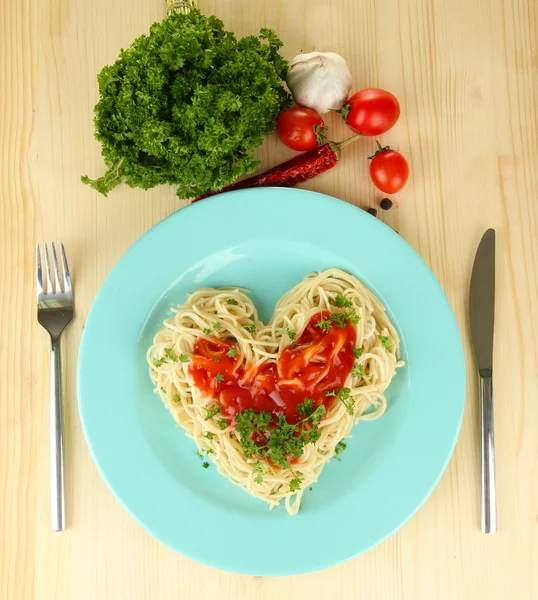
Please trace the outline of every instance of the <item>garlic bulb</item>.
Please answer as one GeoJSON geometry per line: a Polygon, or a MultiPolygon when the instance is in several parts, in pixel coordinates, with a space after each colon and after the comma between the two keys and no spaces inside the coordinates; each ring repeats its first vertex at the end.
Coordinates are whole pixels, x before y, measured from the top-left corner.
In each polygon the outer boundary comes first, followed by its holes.
{"type": "Polygon", "coordinates": [[[291,61],[287,77],[287,83],[295,101],[299,105],[314,109],[319,114],[327,113],[331,109],[338,110],[347,99],[352,85],[352,77],[346,62],[339,54],[332,52],[313,52],[298,55],[291,61]]]}

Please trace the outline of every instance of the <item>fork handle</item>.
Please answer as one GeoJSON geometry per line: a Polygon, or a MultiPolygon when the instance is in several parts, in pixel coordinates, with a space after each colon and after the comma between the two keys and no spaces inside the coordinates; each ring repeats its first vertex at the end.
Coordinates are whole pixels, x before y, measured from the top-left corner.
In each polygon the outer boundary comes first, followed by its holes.
{"type": "Polygon", "coordinates": [[[51,341],[50,374],[50,478],[51,522],[52,531],[65,531],[65,508],[64,485],[63,442],[62,403],[61,368],[61,360],[59,339],[51,341]]]}

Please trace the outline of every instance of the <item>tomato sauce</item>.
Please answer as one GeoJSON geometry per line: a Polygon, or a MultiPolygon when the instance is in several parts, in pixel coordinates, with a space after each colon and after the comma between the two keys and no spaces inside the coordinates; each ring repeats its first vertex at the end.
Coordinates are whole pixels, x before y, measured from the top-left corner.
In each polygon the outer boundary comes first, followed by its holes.
{"type": "Polygon", "coordinates": [[[267,411],[275,415],[284,415],[288,423],[296,423],[302,419],[296,407],[307,398],[313,399],[317,407],[323,403],[327,409],[335,398],[326,396],[326,392],[343,386],[353,367],[354,355],[352,348],[356,340],[356,327],[347,320],[345,327],[339,327],[334,324],[328,330],[315,326],[321,319],[329,321],[330,311],[323,311],[313,316],[299,338],[281,351],[277,361],[268,362],[257,368],[253,366],[244,369],[239,351],[235,356],[230,356],[238,346],[227,340],[199,338],[196,343],[189,367],[189,371],[195,386],[207,397],[215,398],[222,406],[221,413],[223,417],[232,418],[239,412],[252,408],[256,412],[267,411]]]}

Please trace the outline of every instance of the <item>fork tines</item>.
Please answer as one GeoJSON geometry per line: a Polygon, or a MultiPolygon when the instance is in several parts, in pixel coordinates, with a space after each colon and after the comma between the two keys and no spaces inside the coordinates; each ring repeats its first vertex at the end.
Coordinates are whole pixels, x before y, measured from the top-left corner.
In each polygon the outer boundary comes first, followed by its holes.
{"type": "Polygon", "coordinates": [[[47,243],[44,243],[45,280],[44,282],[40,246],[36,243],[36,262],[37,284],[37,294],[38,298],[44,295],[61,295],[72,296],[71,280],[63,242],[60,241],[60,251],[62,267],[61,272],[58,261],[55,243],[51,242],[54,277],[52,277],[52,273],[48,247],[47,243]]]}

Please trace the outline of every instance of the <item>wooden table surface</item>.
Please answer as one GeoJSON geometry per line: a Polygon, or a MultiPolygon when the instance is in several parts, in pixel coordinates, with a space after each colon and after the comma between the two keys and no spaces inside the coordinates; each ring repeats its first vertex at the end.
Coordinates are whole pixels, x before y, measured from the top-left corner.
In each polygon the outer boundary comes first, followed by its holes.
{"type": "MultiPolygon", "coordinates": [[[[380,215],[420,253],[442,284],[460,325],[468,363],[467,403],[460,438],[448,469],[426,504],[399,532],[366,555],[314,575],[277,579],[253,578],[224,573],[183,558],[149,536],[121,508],[96,471],[82,433],[76,405],[75,374],[79,338],[93,298],[112,266],[135,240],[157,222],[184,205],[169,187],[146,192],[119,187],[107,200],[81,184],[80,175],[102,173],[101,150],[92,136],[92,110],[97,98],[95,74],[164,12],[164,0],[42,0],[5,0],[0,7],[0,317],[0,599],[203,600],[211,598],[242,600],[294,599],[519,600],[538,599],[538,140],[538,58],[536,0],[363,0],[199,0],[203,12],[216,14],[240,36],[254,33],[262,26],[273,27],[283,39],[285,56],[315,49],[337,51],[347,58],[356,87],[382,86],[396,94],[402,104],[402,119],[383,139],[407,155],[412,174],[394,209],[380,215]],[[34,243],[64,239],[75,280],[77,316],[63,338],[68,531],[52,534],[49,527],[48,414],[48,339],[35,320],[34,277],[34,243]],[[479,434],[477,381],[469,338],[467,310],[470,269],[479,238],[487,227],[496,227],[498,246],[495,392],[499,534],[485,537],[479,527],[479,434]]],[[[365,207],[375,206],[381,198],[367,178],[371,139],[348,148],[340,166],[305,186],[365,207]]],[[[266,168],[291,154],[271,135],[258,153],[266,168]]],[[[344,138],[346,130],[333,115],[328,120],[335,138],[344,138]]],[[[434,349],[443,360],[443,348],[434,349]]]]}

